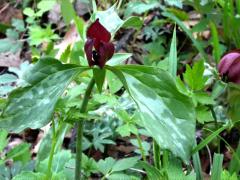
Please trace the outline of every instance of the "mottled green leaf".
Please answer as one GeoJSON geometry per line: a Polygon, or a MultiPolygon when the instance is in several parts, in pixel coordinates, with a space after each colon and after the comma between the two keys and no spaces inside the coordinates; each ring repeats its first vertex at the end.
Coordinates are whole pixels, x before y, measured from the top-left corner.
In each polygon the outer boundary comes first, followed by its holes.
{"type": "Polygon", "coordinates": [[[193,146],[195,137],[195,113],[193,104],[190,98],[180,93],[177,88],[174,80],[170,75],[170,74],[158,68],[134,65],[128,65],[124,66],[118,66],[117,69],[123,72],[130,93],[134,100],[138,106],[142,120],[144,126],[160,146],[163,149],[169,149],[172,153],[181,158],[186,162],[189,160],[193,146]]]}
{"type": "Polygon", "coordinates": [[[26,172],[21,172],[21,173],[14,177],[13,178],[12,180],[27,180],[25,179],[30,180],[44,180],[46,179],[46,175],[42,173],[27,172],[25,171],[26,172]]]}
{"type": "Polygon", "coordinates": [[[75,65],[63,65],[57,60],[49,58],[44,59],[40,59],[38,63],[31,68],[24,76],[29,85],[25,87],[17,89],[10,94],[8,102],[0,118],[0,127],[5,128],[10,131],[16,132],[20,132],[26,128],[40,128],[47,124],[51,119],[56,103],[58,99],[62,94],[75,75],[90,68],[88,67],[83,67],[75,65]]]}
{"type": "Polygon", "coordinates": [[[7,138],[8,132],[6,130],[2,129],[0,129],[0,153],[1,153],[3,149],[4,149],[8,142],[7,138]]]}

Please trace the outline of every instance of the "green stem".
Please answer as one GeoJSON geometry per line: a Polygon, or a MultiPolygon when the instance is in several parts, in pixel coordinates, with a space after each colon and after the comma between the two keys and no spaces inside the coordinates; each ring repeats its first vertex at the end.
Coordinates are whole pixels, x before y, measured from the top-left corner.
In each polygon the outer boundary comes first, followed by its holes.
{"type": "Polygon", "coordinates": [[[120,9],[121,5],[123,1],[124,0],[119,0],[118,2],[117,9],[120,9]]]}
{"type": "Polygon", "coordinates": [[[136,134],[138,135],[136,135],[139,147],[141,154],[142,157],[145,162],[147,163],[146,156],[145,157],[145,152],[142,145],[142,141],[138,133],[136,134]]]}
{"type": "MultiPolygon", "coordinates": [[[[213,106],[210,106],[210,108],[214,121],[216,130],[217,129],[219,129],[219,126],[217,120],[216,114],[214,110],[213,106]]],[[[217,147],[218,151],[217,149],[218,153],[220,153],[220,138],[217,138],[217,147]]]]}
{"type": "Polygon", "coordinates": [[[53,158],[55,150],[57,140],[56,142],[56,137],[55,124],[54,119],[53,117],[52,124],[52,132],[53,130],[52,139],[52,144],[49,158],[48,165],[47,175],[47,179],[51,179],[52,175],[52,166],[53,158]]]}
{"type": "Polygon", "coordinates": [[[169,158],[168,159],[169,155],[169,152],[166,150],[164,150],[163,153],[163,167],[165,170],[168,166],[169,158]]]}
{"type": "Polygon", "coordinates": [[[153,144],[153,151],[154,165],[156,168],[160,170],[161,166],[160,155],[160,148],[156,141],[154,139],[153,144]]]}
{"type": "MultiPolygon", "coordinates": [[[[81,178],[81,171],[82,153],[82,146],[83,128],[84,124],[82,118],[80,121],[76,122],[77,131],[76,146],[76,158],[75,165],[76,163],[75,172],[75,180],[80,180],[81,178]]],[[[82,103],[80,110],[80,113],[85,113],[87,109],[87,105],[93,88],[95,83],[94,78],[92,78],[86,90],[82,103]]]]}

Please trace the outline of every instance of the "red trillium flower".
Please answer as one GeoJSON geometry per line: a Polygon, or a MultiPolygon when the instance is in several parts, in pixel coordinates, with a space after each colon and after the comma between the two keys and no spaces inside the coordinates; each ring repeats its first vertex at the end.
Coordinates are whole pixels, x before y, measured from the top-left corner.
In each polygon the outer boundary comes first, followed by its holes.
{"type": "Polygon", "coordinates": [[[225,76],[229,82],[231,82],[235,83],[240,84],[240,51],[238,50],[234,50],[236,51],[232,51],[223,56],[218,66],[218,70],[221,76],[225,76]]]}
{"type": "Polygon", "coordinates": [[[87,58],[90,67],[91,66],[97,65],[101,68],[103,68],[107,60],[108,60],[113,56],[114,52],[114,47],[113,43],[110,42],[111,38],[111,34],[106,30],[104,26],[100,24],[99,19],[98,19],[92,24],[91,24],[87,31],[87,40],[85,44],[84,48],[87,58]]]}

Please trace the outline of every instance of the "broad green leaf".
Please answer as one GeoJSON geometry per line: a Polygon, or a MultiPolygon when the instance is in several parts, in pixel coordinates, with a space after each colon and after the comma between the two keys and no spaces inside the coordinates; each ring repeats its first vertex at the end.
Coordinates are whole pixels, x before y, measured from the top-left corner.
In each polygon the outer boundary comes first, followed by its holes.
{"type": "Polygon", "coordinates": [[[8,142],[7,138],[8,132],[6,130],[2,129],[0,129],[0,153],[1,153],[3,149],[4,149],[8,142]]]}
{"type": "Polygon", "coordinates": [[[181,20],[183,21],[187,21],[189,18],[189,13],[188,15],[187,11],[179,9],[174,7],[171,7],[166,9],[167,11],[172,13],[181,20]]]}
{"type": "Polygon", "coordinates": [[[125,124],[121,126],[120,126],[116,129],[116,133],[117,132],[123,137],[125,137],[130,136],[131,132],[130,129],[129,124],[125,124]]]}
{"type": "Polygon", "coordinates": [[[211,32],[212,38],[211,42],[212,41],[213,50],[213,54],[216,64],[218,64],[220,60],[221,56],[220,44],[219,43],[218,31],[216,25],[212,22],[211,21],[209,25],[210,25],[211,32]]]}
{"type": "Polygon", "coordinates": [[[212,98],[215,99],[219,97],[220,95],[224,93],[227,87],[227,84],[220,80],[216,81],[216,82],[213,87],[213,89],[211,93],[212,98]]]}
{"type": "Polygon", "coordinates": [[[213,160],[213,164],[211,172],[211,180],[219,180],[221,179],[222,167],[223,159],[223,155],[221,154],[216,154],[215,152],[213,160]]]}
{"type": "Polygon", "coordinates": [[[74,21],[76,25],[76,27],[80,36],[82,39],[83,41],[85,38],[85,33],[84,35],[85,30],[86,26],[85,28],[85,24],[84,20],[77,16],[75,16],[74,19],[74,21]]]}
{"type": "Polygon", "coordinates": [[[239,161],[240,155],[240,143],[238,143],[238,146],[236,152],[233,156],[230,162],[229,167],[229,171],[232,175],[234,173],[238,174],[240,170],[240,165],[239,161]]]}
{"type": "Polygon", "coordinates": [[[109,180],[134,180],[133,177],[132,177],[129,175],[122,173],[112,173],[114,174],[110,174],[108,177],[109,180]]]}
{"type": "Polygon", "coordinates": [[[232,174],[225,170],[223,170],[221,176],[221,180],[238,180],[238,175],[237,177],[236,173],[234,173],[232,174]]]}
{"type": "Polygon", "coordinates": [[[191,90],[195,90],[195,91],[203,89],[206,81],[206,79],[203,75],[204,71],[204,62],[202,61],[197,61],[192,68],[188,65],[186,67],[186,71],[183,76],[185,81],[191,90]]]}
{"type": "Polygon", "coordinates": [[[143,168],[146,170],[147,175],[148,179],[160,180],[164,179],[164,176],[162,172],[160,172],[160,170],[149,164],[145,162],[139,162],[138,164],[143,168]]]}
{"type": "Polygon", "coordinates": [[[9,52],[9,51],[13,53],[15,53],[19,51],[22,47],[23,43],[19,41],[7,38],[3,39],[0,39],[0,53],[9,52]]]}
{"type": "Polygon", "coordinates": [[[184,24],[181,20],[180,20],[174,15],[168,12],[164,12],[163,15],[169,18],[177,23],[189,37],[192,41],[195,46],[201,55],[202,57],[205,61],[207,60],[207,56],[202,46],[193,36],[191,32],[184,24]]]}
{"type": "Polygon", "coordinates": [[[25,15],[30,17],[35,16],[35,14],[34,10],[33,10],[30,8],[26,8],[23,10],[23,14],[25,14],[25,15]]]}
{"type": "Polygon", "coordinates": [[[174,30],[171,44],[169,58],[168,57],[169,63],[168,70],[170,74],[174,77],[176,77],[177,73],[177,63],[178,65],[177,58],[177,49],[176,34],[176,28],[175,26],[174,30]]]}
{"type": "Polygon", "coordinates": [[[106,64],[112,66],[121,64],[122,62],[126,60],[133,55],[130,53],[115,53],[112,58],[108,61],[107,62],[106,64]]]}
{"type": "Polygon", "coordinates": [[[68,61],[68,59],[71,53],[71,45],[68,45],[61,55],[60,58],[61,61],[65,63],[69,62],[68,61]]]}
{"type": "MultiPolygon", "coordinates": [[[[52,128],[51,128],[44,137],[42,141],[41,142],[37,155],[36,160],[36,164],[37,164],[47,158],[50,153],[52,145],[52,128]]],[[[60,150],[62,146],[63,140],[65,136],[66,132],[67,133],[71,126],[70,125],[65,123],[61,123],[60,126],[61,127],[57,127],[58,131],[58,134],[57,141],[55,149],[55,153],[59,151],[61,151],[60,150]]]]}
{"type": "Polygon", "coordinates": [[[160,6],[160,3],[156,0],[150,0],[149,2],[135,1],[130,1],[127,5],[127,7],[125,11],[124,10],[124,15],[125,17],[129,17],[132,14],[139,14],[139,15],[148,11],[152,9],[156,8],[160,6]]]}
{"type": "Polygon", "coordinates": [[[12,178],[14,179],[11,180],[44,180],[46,179],[46,175],[42,173],[36,172],[38,173],[34,172],[29,172],[26,171],[22,172],[16,176],[12,178]]]}
{"type": "Polygon", "coordinates": [[[24,22],[24,21],[20,19],[14,19],[16,18],[12,19],[12,26],[15,27],[16,30],[20,32],[21,32],[25,31],[24,22]]]}
{"type": "Polygon", "coordinates": [[[148,131],[151,136],[152,136],[162,149],[168,149],[175,155],[182,158],[187,163],[189,159],[195,138],[195,113],[193,104],[190,98],[180,93],[177,88],[174,79],[170,75],[170,74],[158,68],[152,67],[133,65],[126,65],[124,66],[116,66],[115,68],[123,72],[130,94],[138,106],[140,113],[143,125],[148,131]]]}
{"type": "Polygon", "coordinates": [[[118,81],[120,80],[116,77],[117,76],[110,71],[107,71],[106,74],[106,76],[110,92],[113,94],[120,90],[121,89],[123,85],[122,85],[121,81],[118,81]]]}
{"type": "Polygon", "coordinates": [[[142,27],[143,23],[143,22],[139,17],[135,16],[132,16],[130,17],[124,21],[123,26],[122,24],[122,28],[133,28],[140,29],[142,27]]]}
{"type": "Polygon", "coordinates": [[[42,16],[43,13],[48,11],[52,9],[56,3],[56,1],[54,0],[50,0],[52,1],[40,1],[37,5],[37,7],[39,10],[37,13],[38,16],[42,16]]]}
{"type": "Polygon", "coordinates": [[[215,103],[213,97],[208,94],[209,93],[203,92],[197,92],[193,94],[193,98],[199,103],[205,105],[214,105],[215,103]]]}
{"type": "Polygon", "coordinates": [[[126,20],[122,20],[119,16],[116,10],[115,4],[114,6],[113,6],[105,11],[97,11],[93,16],[93,20],[95,20],[99,18],[100,23],[111,33],[113,34],[118,31],[121,27],[127,28],[131,27],[139,29],[142,25],[142,21],[137,17],[130,17],[126,20]]]}
{"type": "MultiPolygon", "coordinates": [[[[63,150],[61,151],[57,152],[59,153],[54,154],[52,167],[52,171],[55,173],[61,172],[65,168],[65,164],[72,158],[72,153],[68,150],[63,150]]],[[[47,173],[48,164],[49,158],[46,158],[46,159],[40,162],[37,168],[37,170],[38,172],[47,173]]]]}
{"type": "Polygon", "coordinates": [[[93,70],[93,74],[98,90],[101,94],[102,90],[102,88],[104,83],[106,72],[106,70],[105,69],[95,68],[93,70]]]}
{"type": "Polygon", "coordinates": [[[104,160],[100,159],[102,160],[99,160],[97,164],[98,164],[98,168],[101,173],[105,175],[109,173],[111,170],[113,166],[116,162],[116,160],[111,157],[109,157],[104,160]]]}
{"type": "Polygon", "coordinates": [[[63,65],[57,60],[49,58],[40,59],[38,63],[31,68],[25,75],[25,79],[29,84],[27,87],[19,88],[11,93],[7,104],[0,118],[0,127],[5,128],[9,131],[20,132],[26,128],[40,128],[47,124],[51,120],[54,109],[58,99],[62,94],[75,75],[89,69],[89,67],[83,67],[75,65],[63,65]]]}
{"type": "Polygon", "coordinates": [[[61,11],[64,21],[66,24],[70,24],[71,20],[73,20],[76,15],[75,11],[74,10],[73,6],[70,1],[71,0],[61,0],[61,11]]]}
{"type": "Polygon", "coordinates": [[[36,46],[41,44],[43,42],[50,42],[51,40],[55,40],[59,38],[60,37],[56,34],[54,34],[54,31],[50,28],[52,27],[48,26],[45,28],[43,28],[39,26],[33,26],[29,27],[29,35],[30,45],[36,45],[36,46]]]}
{"type": "Polygon", "coordinates": [[[139,159],[138,157],[133,157],[129,158],[125,158],[118,161],[114,164],[112,168],[112,172],[114,172],[126,170],[132,167],[136,164],[139,159]]]}
{"type": "Polygon", "coordinates": [[[173,180],[177,177],[178,180],[196,180],[196,177],[189,176],[185,176],[184,172],[182,170],[182,164],[180,160],[175,157],[170,157],[168,164],[169,164],[167,168],[166,168],[169,180],[173,180]]]}
{"type": "Polygon", "coordinates": [[[21,143],[23,144],[20,144],[15,147],[8,152],[6,156],[6,159],[13,159],[15,161],[20,161],[24,163],[27,163],[31,158],[30,148],[30,144],[25,143],[21,143]]]}
{"type": "Polygon", "coordinates": [[[182,0],[165,0],[166,3],[171,6],[175,6],[179,8],[182,8],[183,4],[182,5],[182,0]]]}
{"type": "Polygon", "coordinates": [[[95,15],[95,19],[99,18],[100,23],[106,28],[109,32],[114,33],[122,26],[124,22],[118,15],[116,11],[115,6],[112,6],[112,7],[108,9],[105,11],[97,11],[95,15]]]}
{"type": "Polygon", "coordinates": [[[205,122],[209,122],[214,121],[212,114],[209,108],[205,106],[198,106],[196,109],[196,114],[198,122],[202,123],[203,125],[205,122]]]}
{"type": "Polygon", "coordinates": [[[240,118],[240,113],[239,109],[240,105],[240,86],[232,83],[228,84],[228,97],[227,97],[229,105],[229,109],[228,110],[229,114],[233,121],[238,121],[240,118]]]}
{"type": "Polygon", "coordinates": [[[0,84],[11,83],[16,81],[17,79],[17,77],[11,74],[2,74],[4,75],[0,75],[0,84]]]}

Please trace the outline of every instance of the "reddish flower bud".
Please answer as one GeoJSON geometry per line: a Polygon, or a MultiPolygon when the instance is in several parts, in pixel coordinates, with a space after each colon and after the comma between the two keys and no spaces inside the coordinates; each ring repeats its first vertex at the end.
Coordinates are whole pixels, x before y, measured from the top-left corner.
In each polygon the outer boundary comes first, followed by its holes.
{"type": "Polygon", "coordinates": [[[87,58],[90,67],[91,66],[97,65],[101,68],[103,68],[106,63],[106,61],[110,59],[113,56],[114,52],[114,47],[113,43],[110,42],[111,38],[111,35],[100,23],[98,18],[93,24],[91,24],[87,31],[87,40],[85,44],[84,48],[87,58]]]}
{"type": "Polygon", "coordinates": [[[223,56],[218,66],[218,70],[221,76],[226,76],[227,80],[234,83],[240,84],[240,52],[237,50],[230,52],[223,56]]]}

